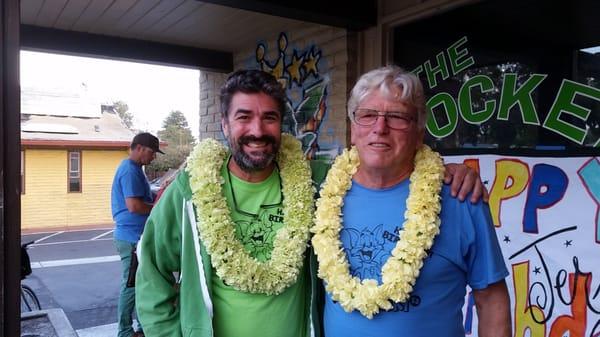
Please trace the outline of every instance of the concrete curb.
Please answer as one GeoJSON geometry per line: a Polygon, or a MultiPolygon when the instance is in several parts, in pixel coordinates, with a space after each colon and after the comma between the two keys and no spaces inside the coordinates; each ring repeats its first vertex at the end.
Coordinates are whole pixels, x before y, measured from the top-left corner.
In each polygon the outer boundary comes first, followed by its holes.
{"type": "Polygon", "coordinates": [[[73,329],[67,317],[62,309],[48,309],[46,310],[42,310],[29,312],[21,314],[21,324],[22,336],[28,336],[53,337],[78,337],[76,332],[73,329]]]}
{"type": "Polygon", "coordinates": [[[78,337],[113,337],[117,335],[117,323],[112,323],[114,324],[110,324],[94,327],[77,330],[78,337]]]}

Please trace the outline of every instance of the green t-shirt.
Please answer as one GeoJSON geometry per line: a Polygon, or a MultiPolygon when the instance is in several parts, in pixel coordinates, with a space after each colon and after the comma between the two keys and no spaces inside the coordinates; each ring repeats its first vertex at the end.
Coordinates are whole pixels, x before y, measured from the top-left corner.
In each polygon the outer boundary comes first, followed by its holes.
{"type": "MultiPolygon", "coordinates": [[[[271,296],[242,292],[227,286],[214,272],[212,278],[214,314],[213,323],[216,337],[306,337],[307,322],[309,310],[305,295],[308,290],[305,273],[301,272],[296,283],[277,296],[271,296]]],[[[250,183],[242,180],[229,173],[225,164],[221,172],[225,181],[223,188],[236,228],[236,235],[249,253],[260,261],[267,261],[270,257],[276,232],[284,225],[280,179],[276,170],[264,182],[250,183]]]]}

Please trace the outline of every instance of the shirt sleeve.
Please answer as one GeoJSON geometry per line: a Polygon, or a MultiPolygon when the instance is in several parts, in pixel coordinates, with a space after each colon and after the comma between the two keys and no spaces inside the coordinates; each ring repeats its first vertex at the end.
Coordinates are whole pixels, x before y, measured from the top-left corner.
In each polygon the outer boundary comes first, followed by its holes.
{"type": "Polygon", "coordinates": [[[122,191],[124,198],[128,198],[135,197],[144,198],[146,194],[145,183],[146,185],[146,180],[144,176],[133,170],[129,169],[126,173],[120,177],[120,183],[122,191]]]}
{"type": "Polygon", "coordinates": [[[483,289],[492,284],[502,280],[509,274],[505,264],[492,221],[490,211],[488,205],[480,201],[476,204],[465,203],[469,209],[471,225],[466,227],[473,230],[472,236],[473,240],[470,243],[465,256],[465,260],[467,267],[467,281],[470,287],[476,290],[483,289]]]}

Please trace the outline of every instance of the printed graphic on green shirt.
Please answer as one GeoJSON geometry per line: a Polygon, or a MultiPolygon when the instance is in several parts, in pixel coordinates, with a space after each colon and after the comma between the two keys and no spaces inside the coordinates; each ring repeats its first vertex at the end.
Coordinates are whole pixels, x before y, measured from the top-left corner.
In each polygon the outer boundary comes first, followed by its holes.
{"type": "Polygon", "coordinates": [[[274,241],[277,232],[284,224],[284,215],[282,206],[283,198],[280,178],[277,169],[263,182],[251,183],[243,180],[231,174],[226,168],[221,171],[225,179],[224,191],[232,218],[236,226],[236,237],[243,245],[250,255],[263,262],[270,259],[274,241]]]}
{"type": "Polygon", "coordinates": [[[281,228],[283,224],[283,209],[280,205],[269,207],[261,207],[258,214],[242,219],[235,220],[237,237],[242,243],[249,253],[260,261],[265,261],[270,259],[273,248],[273,243],[277,230],[281,228]]]}

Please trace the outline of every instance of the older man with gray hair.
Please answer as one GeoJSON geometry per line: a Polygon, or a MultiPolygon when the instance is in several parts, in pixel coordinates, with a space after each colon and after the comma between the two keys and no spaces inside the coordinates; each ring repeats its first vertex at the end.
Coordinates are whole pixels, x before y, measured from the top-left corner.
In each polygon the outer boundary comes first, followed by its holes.
{"type": "Polygon", "coordinates": [[[318,201],[312,242],[319,261],[319,275],[324,281],[327,292],[324,313],[325,335],[329,337],[404,336],[419,337],[443,336],[452,337],[464,336],[462,311],[467,285],[472,288],[479,319],[479,337],[509,337],[510,330],[509,298],[504,278],[508,275],[490,217],[488,206],[483,203],[462,203],[451,196],[451,188],[443,184],[444,167],[441,157],[423,143],[426,112],[423,88],[418,78],[396,66],[388,66],[368,72],[359,79],[352,92],[348,105],[353,147],[338,157],[328,174],[318,201]]]}

